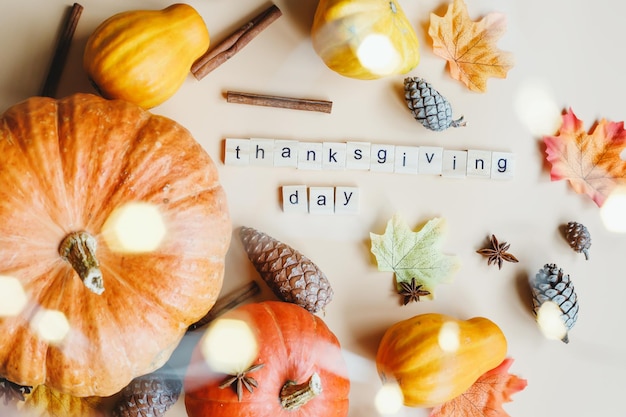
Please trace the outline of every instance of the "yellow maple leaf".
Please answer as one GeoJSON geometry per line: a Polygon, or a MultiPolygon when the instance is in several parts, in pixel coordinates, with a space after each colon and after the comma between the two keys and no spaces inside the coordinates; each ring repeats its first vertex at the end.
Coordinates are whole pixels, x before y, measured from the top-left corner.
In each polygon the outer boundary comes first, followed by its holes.
{"type": "Polygon", "coordinates": [[[432,13],[428,34],[432,37],[434,53],[448,61],[450,73],[452,77],[464,83],[470,90],[478,92],[485,92],[488,77],[506,78],[507,73],[513,66],[513,54],[499,50],[496,46],[497,41],[504,33],[506,29],[506,18],[503,14],[492,12],[475,22],[470,19],[466,5],[463,0],[455,0],[448,8],[443,18],[432,13]]]}

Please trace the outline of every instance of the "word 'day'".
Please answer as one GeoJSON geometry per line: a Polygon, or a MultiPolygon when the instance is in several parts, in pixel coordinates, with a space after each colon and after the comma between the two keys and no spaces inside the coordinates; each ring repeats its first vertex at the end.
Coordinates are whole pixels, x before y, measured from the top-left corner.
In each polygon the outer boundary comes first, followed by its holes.
{"type": "Polygon", "coordinates": [[[290,185],[282,187],[283,211],[291,213],[333,214],[354,214],[358,213],[359,207],[359,189],[356,187],[308,187],[304,185],[290,185]]]}

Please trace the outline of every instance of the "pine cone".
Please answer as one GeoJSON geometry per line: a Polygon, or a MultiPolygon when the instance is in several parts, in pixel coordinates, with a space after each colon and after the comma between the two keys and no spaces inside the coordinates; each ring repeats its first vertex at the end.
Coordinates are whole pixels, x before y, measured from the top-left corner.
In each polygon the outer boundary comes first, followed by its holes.
{"type": "Polygon", "coordinates": [[[589,258],[589,249],[591,245],[591,238],[588,230],[583,224],[576,222],[572,221],[567,223],[565,233],[565,237],[568,243],[573,250],[579,253],[583,253],[587,261],[589,258]]]}
{"type": "Polygon", "coordinates": [[[284,301],[296,304],[313,313],[320,311],[332,300],[333,291],[328,280],[323,272],[308,258],[289,246],[257,230],[247,227],[241,227],[240,236],[245,250],[250,260],[263,279],[273,291],[277,297],[284,301]]]}
{"type": "Polygon", "coordinates": [[[415,119],[419,121],[423,126],[431,130],[437,131],[441,131],[451,127],[457,127],[464,126],[463,117],[453,121],[451,105],[445,98],[427,82],[423,79],[418,77],[408,77],[404,79],[405,100],[415,119]]]}
{"type": "Polygon", "coordinates": [[[566,332],[561,340],[566,343],[569,343],[568,333],[576,322],[578,316],[579,308],[577,297],[574,287],[569,275],[565,274],[562,269],[553,264],[546,264],[536,275],[534,280],[531,284],[531,288],[533,296],[533,312],[537,317],[540,307],[547,302],[552,302],[558,306],[561,312],[561,319],[565,327],[566,332]]]}
{"type": "Polygon", "coordinates": [[[162,417],[171,406],[177,402],[182,389],[182,383],[180,379],[173,371],[168,368],[163,368],[155,372],[134,379],[121,391],[119,399],[115,404],[111,413],[111,417],[162,417]]]}

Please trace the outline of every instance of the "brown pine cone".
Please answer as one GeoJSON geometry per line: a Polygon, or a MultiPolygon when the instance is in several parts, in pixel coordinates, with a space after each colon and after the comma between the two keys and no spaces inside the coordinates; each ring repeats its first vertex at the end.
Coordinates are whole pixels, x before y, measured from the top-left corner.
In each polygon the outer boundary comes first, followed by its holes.
{"type": "Polygon", "coordinates": [[[590,234],[586,226],[580,223],[573,221],[567,223],[565,231],[565,237],[568,243],[573,250],[579,253],[583,253],[587,261],[589,258],[589,251],[591,244],[591,239],[590,234]]]}
{"type": "Polygon", "coordinates": [[[243,226],[240,230],[240,237],[250,260],[263,279],[279,299],[296,304],[313,313],[320,311],[332,300],[333,291],[326,276],[310,259],[291,247],[255,229],[243,226]]]}
{"type": "Polygon", "coordinates": [[[182,381],[168,366],[152,373],[133,379],[120,393],[119,399],[115,404],[111,413],[111,417],[162,417],[171,406],[177,402],[182,389],[182,381]]]}

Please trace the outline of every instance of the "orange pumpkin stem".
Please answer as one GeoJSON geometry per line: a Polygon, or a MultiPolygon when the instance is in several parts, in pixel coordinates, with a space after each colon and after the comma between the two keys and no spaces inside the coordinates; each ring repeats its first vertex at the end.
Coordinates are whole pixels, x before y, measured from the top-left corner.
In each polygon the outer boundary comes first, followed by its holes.
{"type": "Polygon", "coordinates": [[[301,384],[297,384],[292,381],[288,381],[282,388],[280,394],[281,406],[286,410],[291,411],[296,410],[303,406],[310,400],[318,395],[322,392],[322,386],[320,377],[317,373],[313,373],[309,380],[301,384]]]}
{"type": "Polygon", "coordinates": [[[93,236],[84,231],[69,233],[61,243],[58,251],[60,256],[65,260],[70,263],[88,289],[96,294],[101,294],[104,290],[102,274],[95,254],[97,245],[96,240],[93,236]]]}

